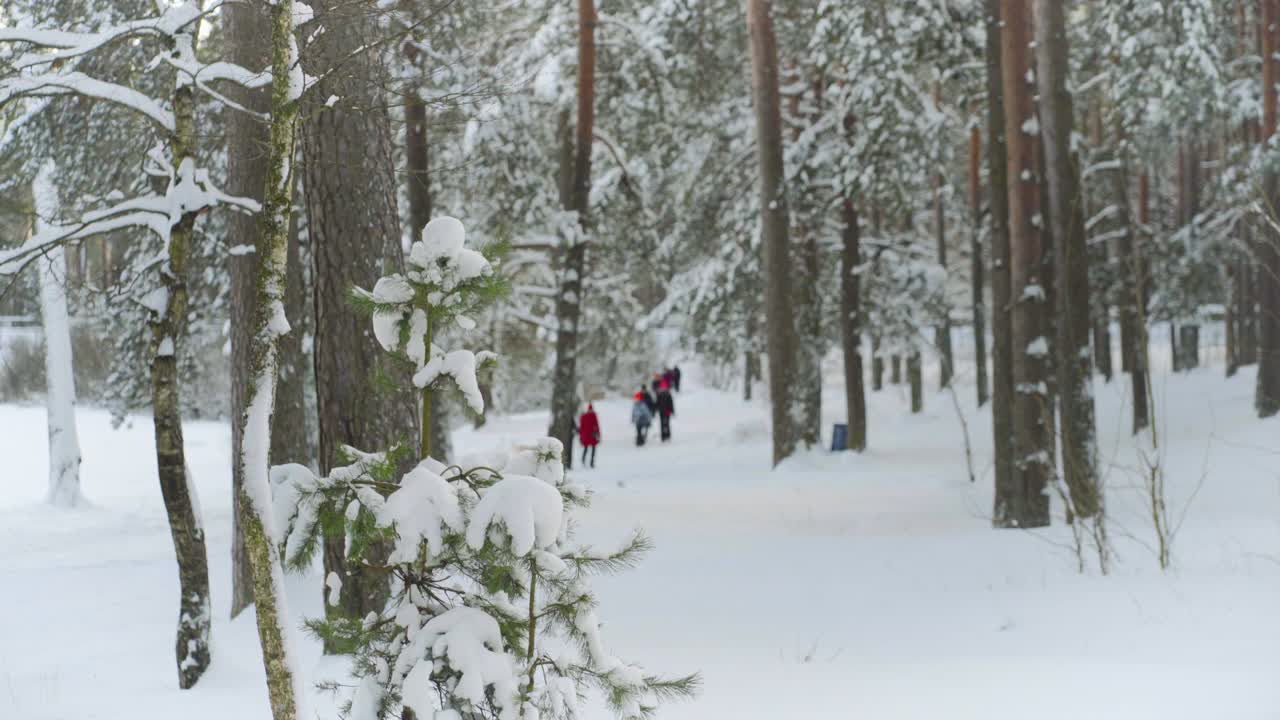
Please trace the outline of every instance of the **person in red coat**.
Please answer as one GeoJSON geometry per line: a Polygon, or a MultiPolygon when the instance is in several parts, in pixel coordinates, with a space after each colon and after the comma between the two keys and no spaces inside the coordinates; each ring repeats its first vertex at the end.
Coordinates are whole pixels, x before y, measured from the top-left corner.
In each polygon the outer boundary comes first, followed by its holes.
{"type": "Polygon", "coordinates": [[[592,405],[589,403],[586,410],[581,416],[577,424],[578,428],[579,438],[583,448],[582,462],[585,467],[588,463],[588,452],[590,456],[590,467],[594,468],[596,449],[601,437],[599,421],[592,405]]]}

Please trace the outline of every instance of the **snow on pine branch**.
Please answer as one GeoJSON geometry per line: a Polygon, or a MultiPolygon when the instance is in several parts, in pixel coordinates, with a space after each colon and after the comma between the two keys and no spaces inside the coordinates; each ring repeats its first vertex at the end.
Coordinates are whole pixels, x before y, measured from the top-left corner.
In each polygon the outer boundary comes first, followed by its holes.
{"type": "Polygon", "coordinates": [[[419,388],[434,388],[441,378],[449,378],[461,393],[468,407],[478,415],[484,412],[484,402],[477,375],[478,370],[497,359],[494,353],[442,348],[433,342],[442,329],[452,325],[465,333],[474,330],[476,324],[471,314],[503,288],[489,260],[481,253],[465,247],[465,227],[453,217],[443,216],[432,220],[423,229],[421,239],[412,244],[406,263],[406,272],[380,277],[371,291],[357,288],[354,294],[355,300],[371,312],[374,334],[383,349],[407,359],[415,368],[414,385],[419,388]]]}

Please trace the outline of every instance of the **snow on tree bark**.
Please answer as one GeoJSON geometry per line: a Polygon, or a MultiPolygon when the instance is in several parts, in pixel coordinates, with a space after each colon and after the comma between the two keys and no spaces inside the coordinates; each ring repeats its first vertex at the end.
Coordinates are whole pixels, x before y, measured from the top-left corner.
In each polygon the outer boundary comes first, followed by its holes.
{"type": "Polygon", "coordinates": [[[1026,130],[1034,121],[1035,111],[1033,96],[1032,27],[1028,4],[1020,0],[1001,0],[1002,85],[1006,143],[1010,234],[1011,346],[1014,392],[1012,397],[1014,437],[1013,457],[1017,489],[1012,518],[1019,528],[1048,526],[1049,520],[1048,482],[1053,463],[1053,442],[1050,419],[1052,408],[1048,387],[1047,353],[1030,352],[1033,343],[1042,342],[1048,330],[1043,246],[1040,226],[1043,221],[1040,205],[1038,143],[1026,130]]]}
{"type": "MultiPolygon", "coordinates": [[[[153,420],[159,479],[174,544],[179,573],[180,609],[175,647],[180,687],[185,689],[194,686],[209,665],[211,617],[207,559],[204,530],[198,515],[186,464],[179,393],[178,360],[187,314],[186,268],[197,212],[184,212],[170,229],[167,256],[159,271],[166,301],[150,318],[150,344],[153,420]]],[[[193,84],[178,84],[172,101],[174,125],[169,141],[171,161],[175,169],[193,157],[195,136],[193,84]]],[[[199,22],[189,29],[193,48],[199,35],[199,22]]]]}
{"type": "Polygon", "coordinates": [[[1090,340],[1091,327],[1088,252],[1085,234],[1084,198],[1077,175],[1071,144],[1073,121],[1073,102],[1067,83],[1069,53],[1063,4],[1055,0],[1035,0],[1036,71],[1040,94],[1039,128],[1046,161],[1044,171],[1050,206],[1048,214],[1054,243],[1056,282],[1056,376],[1058,380],[1064,478],[1070,493],[1074,513],[1086,517],[1097,514],[1100,504],[1098,480],[1090,340]]]}
{"type": "Polygon", "coordinates": [[[245,441],[237,458],[242,479],[238,499],[241,509],[244,540],[253,576],[256,618],[273,720],[291,720],[309,716],[303,705],[306,693],[297,662],[292,623],[288,610],[269,481],[270,443],[279,362],[278,339],[290,330],[284,312],[292,191],[291,165],[301,90],[292,71],[297,61],[293,33],[297,9],[291,0],[277,0],[270,8],[272,86],[267,168],[259,224],[258,278],[250,357],[250,377],[244,414],[238,418],[245,441]]]}
{"type": "MultiPolygon", "coordinates": [[[[38,261],[41,318],[45,345],[46,396],[49,450],[49,479],[48,502],[59,507],[75,507],[82,503],[79,472],[81,458],[75,414],[76,400],[72,350],[65,283],[65,263],[63,245],[52,248],[38,261]]],[[[33,186],[36,215],[36,233],[57,211],[56,189],[51,182],[52,165],[46,164],[38,173],[33,186]]]]}
{"type": "Polygon", "coordinates": [[[796,414],[793,407],[795,357],[796,353],[791,296],[791,264],[789,242],[789,220],[783,161],[783,144],[777,49],[772,17],[772,2],[768,0],[748,0],[746,14],[750,40],[758,160],[760,167],[760,206],[765,276],[766,332],[770,388],[774,466],[794,453],[796,446],[796,414]]]}

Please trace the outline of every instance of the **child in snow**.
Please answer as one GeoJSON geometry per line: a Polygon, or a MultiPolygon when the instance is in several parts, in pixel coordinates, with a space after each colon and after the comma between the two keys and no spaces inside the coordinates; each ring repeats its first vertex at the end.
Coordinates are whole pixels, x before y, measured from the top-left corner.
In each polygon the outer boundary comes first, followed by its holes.
{"type": "Polygon", "coordinates": [[[641,399],[647,407],[650,418],[656,411],[656,402],[653,396],[649,391],[648,387],[642,384],[637,399],[641,399]]]}
{"type": "Polygon", "coordinates": [[[648,429],[651,423],[652,411],[650,407],[651,399],[647,397],[647,393],[642,391],[636,393],[632,411],[632,422],[636,428],[636,445],[642,447],[645,443],[648,429]]]}
{"type": "Polygon", "coordinates": [[[670,419],[674,414],[674,404],[672,396],[669,389],[669,385],[664,379],[659,386],[659,390],[656,401],[660,423],[660,438],[664,443],[671,438],[670,419]]]}
{"type": "Polygon", "coordinates": [[[601,434],[597,415],[594,411],[593,406],[589,403],[586,410],[579,419],[578,424],[579,439],[583,447],[582,462],[585,467],[588,463],[588,452],[590,455],[589,467],[594,467],[596,448],[600,441],[601,434]]]}

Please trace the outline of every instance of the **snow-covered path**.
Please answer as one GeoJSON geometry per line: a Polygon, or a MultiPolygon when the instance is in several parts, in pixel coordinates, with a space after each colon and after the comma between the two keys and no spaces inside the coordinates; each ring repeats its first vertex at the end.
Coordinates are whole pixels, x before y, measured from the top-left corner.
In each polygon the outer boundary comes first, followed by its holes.
{"type": "MultiPolygon", "coordinates": [[[[1280,699],[1280,488],[1280,424],[1250,418],[1251,373],[1226,381],[1207,370],[1161,383],[1171,506],[1180,511],[1203,477],[1175,549],[1176,570],[1163,575],[1142,543],[1150,540],[1127,440],[1116,441],[1123,423],[1120,385],[1100,389],[1099,403],[1118,557],[1113,576],[1077,575],[1065,528],[1036,533],[990,530],[989,416],[977,413],[962,387],[980,481],[969,484],[958,423],[949,397],[930,392],[926,414],[911,418],[899,387],[871,398],[871,450],[863,456],[812,452],[771,471],[765,408],[695,384],[678,397],[674,443],[634,448],[626,399],[598,402],[604,438],[595,470],[575,471],[597,493],[581,534],[606,544],[644,527],[657,547],[636,570],[600,582],[601,615],[612,651],[662,673],[703,672],[704,688],[698,700],[663,708],[661,718],[1126,718],[1275,718],[1280,699]]],[[[269,718],[251,617],[228,621],[230,523],[228,430],[220,424],[189,423],[186,436],[208,530],[215,612],[213,669],[193,692],[176,691],[172,644],[177,581],[154,470],[149,420],[112,432],[103,412],[80,411],[87,509],[62,511],[43,506],[45,459],[43,409],[0,406],[0,449],[7,460],[0,501],[0,719],[269,718]]],[[[545,415],[494,418],[481,432],[460,431],[455,439],[461,454],[545,433],[545,415]]],[[[320,612],[319,577],[291,577],[291,605],[303,614],[320,612]]],[[[309,643],[305,661],[317,674],[337,672],[309,643]]],[[[839,419],[839,387],[827,397],[830,422],[839,419]]]]}

